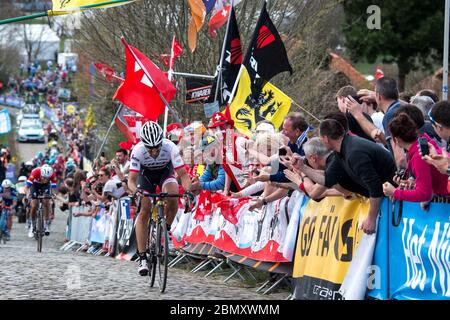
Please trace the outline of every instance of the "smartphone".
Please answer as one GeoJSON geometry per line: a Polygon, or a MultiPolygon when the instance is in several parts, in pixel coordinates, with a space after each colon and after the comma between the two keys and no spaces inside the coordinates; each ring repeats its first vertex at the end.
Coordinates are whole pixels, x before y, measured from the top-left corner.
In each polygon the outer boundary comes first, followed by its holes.
{"type": "Polygon", "coordinates": [[[359,96],[355,95],[350,96],[357,102],[360,104],[362,104],[362,101],[361,101],[359,96]]]}
{"type": "Polygon", "coordinates": [[[429,155],[429,153],[428,140],[426,138],[422,137],[420,138],[418,138],[418,142],[420,151],[422,156],[429,155]]]}
{"type": "Polygon", "coordinates": [[[283,156],[287,155],[287,150],[284,148],[280,148],[279,151],[279,156],[283,156]]]}

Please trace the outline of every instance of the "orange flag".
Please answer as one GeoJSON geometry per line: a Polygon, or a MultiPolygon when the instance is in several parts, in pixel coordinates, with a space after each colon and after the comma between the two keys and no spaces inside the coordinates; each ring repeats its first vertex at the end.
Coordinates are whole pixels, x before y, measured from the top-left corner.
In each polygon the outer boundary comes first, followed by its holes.
{"type": "Polygon", "coordinates": [[[192,52],[194,52],[196,48],[197,34],[201,29],[204,23],[206,14],[206,8],[202,0],[188,0],[188,4],[191,10],[192,17],[189,25],[188,32],[188,45],[192,52]]]}

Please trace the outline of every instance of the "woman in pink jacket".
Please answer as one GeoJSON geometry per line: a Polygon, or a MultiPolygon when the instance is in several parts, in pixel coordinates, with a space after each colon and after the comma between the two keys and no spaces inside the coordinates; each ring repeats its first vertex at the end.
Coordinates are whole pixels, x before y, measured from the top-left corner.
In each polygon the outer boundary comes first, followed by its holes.
{"type": "Polygon", "coordinates": [[[402,200],[412,202],[426,202],[432,199],[433,195],[448,196],[447,184],[448,176],[441,173],[433,166],[423,161],[419,151],[418,138],[423,137],[427,139],[435,148],[438,153],[441,153],[441,150],[437,143],[426,134],[420,135],[412,119],[407,114],[401,113],[389,122],[389,128],[394,142],[400,147],[408,151],[407,157],[408,161],[406,170],[406,174],[415,179],[412,189],[396,188],[389,183],[383,185],[384,194],[398,200],[402,200]]]}

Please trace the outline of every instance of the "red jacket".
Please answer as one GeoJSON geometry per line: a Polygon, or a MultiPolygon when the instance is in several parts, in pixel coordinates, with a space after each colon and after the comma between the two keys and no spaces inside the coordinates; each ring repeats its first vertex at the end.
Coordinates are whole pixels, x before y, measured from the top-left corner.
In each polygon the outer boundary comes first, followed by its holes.
{"type": "MultiPolygon", "coordinates": [[[[435,167],[425,162],[421,157],[419,152],[418,143],[414,143],[408,151],[408,160],[407,169],[412,173],[415,178],[415,182],[416,184],[415,189],[409,190],[402,190],[397,188],[394,193],[394,198],[397,200],[402,200],[412,202],[424,202],[432,199],[433,195],[448,196],[450,192],[447,190],[448,176],[440,173],[435,167]]],[[[438,153],[441,153],[441,149],[434,140],[424,133],[421,137],[425,137],[434,146],[438,153]]]]}

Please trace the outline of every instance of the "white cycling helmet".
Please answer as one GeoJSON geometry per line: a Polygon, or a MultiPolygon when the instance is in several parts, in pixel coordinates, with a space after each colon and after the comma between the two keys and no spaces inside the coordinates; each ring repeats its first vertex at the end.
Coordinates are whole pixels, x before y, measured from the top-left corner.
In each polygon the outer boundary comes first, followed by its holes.
{"type": "Polygon", "coordinates": [[[156,124],[158,123],[151,121],[149,121],[145,123],[141,129],[140,134],[140,138],[144,145],[149,148],[155,147],[161,144],[161,143],[163,139],[163,131],[159,124],[156,124]]]}
{"type": "Polygon", "coordinates": [[[43,165],[41,168],[41,176],[44,178],[50,178],[52,176],[53,172],[53,170],[51,166],[47,165],[43,165]]]}
{"type": "Polygon", "coordinates": [[[3,179],[2,185],[1,183],[2,188],[11,188],[12,184],[12,183],[9,179],[5,179],[4,181],[3,179]]]}
{"type": "Polygon", "coordinates": [[[18,178],[18,182],[25,182],[27,179],[27,177],[25,176],[21,176],[18,178]]]}

